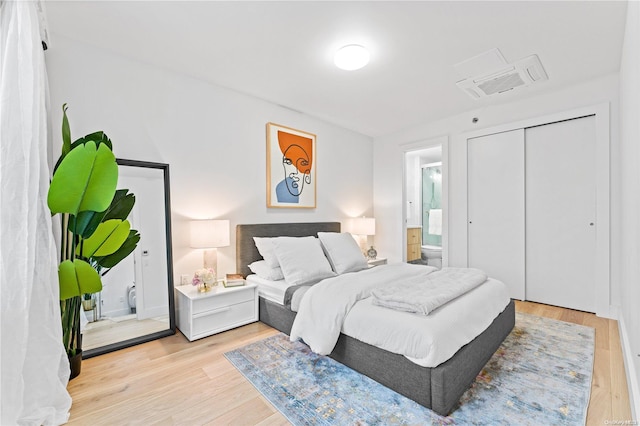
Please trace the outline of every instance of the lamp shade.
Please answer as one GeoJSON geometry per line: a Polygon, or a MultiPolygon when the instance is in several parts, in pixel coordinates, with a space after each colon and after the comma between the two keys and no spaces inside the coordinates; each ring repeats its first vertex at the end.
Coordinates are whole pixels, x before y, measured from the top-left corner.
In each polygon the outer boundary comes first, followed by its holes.
{"type": "Polygon", "coordinates": [[[350,233],[357,235],[375,235],[375,218],[369,218],[364,217],[360,218],[352,218],[350,224],[350,233]]]}
{"type": "Polygon", "coordinates": [[[190,246],[193,248],[212,248],[225,247],[230,245],[230,230],[229,220],[198,220],[190,222],[190,246]]]}

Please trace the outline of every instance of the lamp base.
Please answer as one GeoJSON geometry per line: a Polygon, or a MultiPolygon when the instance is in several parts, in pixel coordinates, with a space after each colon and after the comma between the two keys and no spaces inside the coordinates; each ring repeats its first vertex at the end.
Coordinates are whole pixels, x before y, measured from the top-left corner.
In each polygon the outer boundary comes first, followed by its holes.
{"type": "Polygon", "coordinates": [[[203,267],[206,268],[212,268],[217,274],[217,249],[213,248],[214,249],[210,249],[204,250],[203,257],[203,267]]]}

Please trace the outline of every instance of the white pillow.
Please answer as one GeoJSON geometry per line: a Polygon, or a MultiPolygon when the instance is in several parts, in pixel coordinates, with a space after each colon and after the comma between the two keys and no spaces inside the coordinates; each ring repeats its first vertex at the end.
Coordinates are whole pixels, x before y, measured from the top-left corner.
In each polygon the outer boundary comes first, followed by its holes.
{"type": "Polygon", "coordinates": [[[268,265],[266,261],[262,260],[251,263],[248,266],[250,270],[256,274],[261,278],[272,281],[276,281],[283,280],[284,276],[280,267],[272,268],[268,265]]]}
{"type": "Polygon", "coordinates": [[[266,263],[271,268],[276,268],[280,266],[277,258],[274,251],[273,242],[275,238],[261,237],[253,237],[256,247],[266,263]]]}
{"type": "Polygon", "coordinates": [[[285,279],[291,285],[311,284],[336,275],[332,270],[330,265],[322,250],[319,240],[314,237],[279,237],[272,240],[274,249],[285,279]]]}
{"type": "Polygon", "coordinates": [[[325,253],[333,269],[337,274],[341,274],[351,272],[356,272],[361,270],[368,269],[368,264],[358,245],[350,233],[335,233],[319,232],[318,237],[321,243],[325,253]]]}

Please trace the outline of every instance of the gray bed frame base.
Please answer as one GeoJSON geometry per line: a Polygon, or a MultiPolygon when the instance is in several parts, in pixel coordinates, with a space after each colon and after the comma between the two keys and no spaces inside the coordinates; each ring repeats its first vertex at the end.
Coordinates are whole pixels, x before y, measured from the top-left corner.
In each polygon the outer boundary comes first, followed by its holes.
{"type": "MultiPolygon", "coordinates": [[[[515,325],[515,305],[512,300],[505,309],[484,332],[459,350],[447,361],[434,368],[422,367],[410,361],[401,355],[392,353],[345,335],[341,334],[330,357],[432,410],[442,415],[449,414],[464,393],[515,325]]],[[[299,236],[316,235],[319,230],[325,232],[340,232],[340,223],[324,223],[247,225],[237,225],[237,247],[241,247],[241,241],[247,246],[253,243],[253,236],[271,237],[276,236],[299,236]],[[292,228],[298,235],[287,233],[292,228]],[[261,232],[264,226],[268,233],[261,232]]],[[[289,335],[296,313],[279,304],[260,297],[259,302],[259,320],[289,335]]],[[[237,265],[238,273],[249,269],[241,266],[262,258],[258,255],[243,253],[237,248],[237,265]]]]}

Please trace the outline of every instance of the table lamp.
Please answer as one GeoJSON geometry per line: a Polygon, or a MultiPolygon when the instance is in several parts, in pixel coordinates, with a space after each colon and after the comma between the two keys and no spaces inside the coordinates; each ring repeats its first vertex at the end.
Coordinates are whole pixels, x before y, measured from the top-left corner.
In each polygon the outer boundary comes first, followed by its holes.
{"type": "Polygon", "coordinates": [[[190,222],[190,247],[200,249],[205,249],[203,255],[203,268],[212,268],[217,272],[217,248],[230,246],[230,229],[229,220],[195,220],[190,222]]]}
{"type": "Polygon", "coordinates": [[[365,254],[367,258],[372,260],[377,257],[377,252],[372,245],[367,251],[366,248],[366,237],[375,235],[375,218],[359,217],[361,218],[352,218],[349,225],[349,232],[354,235],[364,236],[365,243],[363,248],[362,240],[358,241],[365,254]]]}

